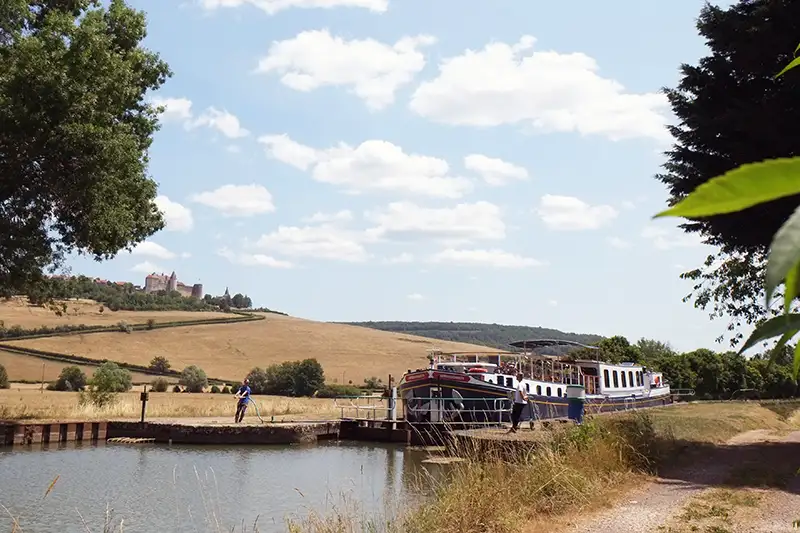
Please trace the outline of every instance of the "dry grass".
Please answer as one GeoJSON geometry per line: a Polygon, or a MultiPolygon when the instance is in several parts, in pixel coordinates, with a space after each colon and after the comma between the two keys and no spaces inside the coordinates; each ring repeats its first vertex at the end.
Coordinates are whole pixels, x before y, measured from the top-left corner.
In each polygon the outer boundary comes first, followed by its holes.
{"type": "Polygon", "coordinates": [[[67,305],[67,313],[62,316],[58,316],[52,311],[43,307],[31,306],[24,297],[15,297],[8,301],[0,301],[0,318],[7,328],[18,325],[26,329],[44,326],[73,325],[83,324],[88,325],[110,325],[125,321],[131,324],[145,323],[150,319],[160,322],[218,318],[230,318],[229,314],[212,312],[172,311],[111,311],[106,306],[102,314],[99,310],[102,304],[89,300],[81,299],[64,301],[67,305]]]}
{"type": "MultiPolygon", "coordinates": [[[[435,340],[360,327],[318,322],[266,313],[266,320],[242,323],[182,327],[130,333],[104,333],[14,341],[9,344],[49,351],[74,354],[99,360],[107,359],[146,366],[154,356],[165,356],[175,369],[194,364],[204,369],[209,376],[230,379],[242,377],[254,367],[307,358],[315,358],[322,364],[328,381],[362,383],[364,378],[375,376],[385,380],[390,373],[397,376],[408,370],[427,366],[427,349],[436,346],[447,351],[492,350],[485,347],[435,340]]],[[[14,379],[39,379],[41,372],[40,367],[38,373],[28,377],[15,374],[14,379]]]]}
{"type": "MultiPolygon", "coordinates": [[[[94,372],[97,366],[78,365],[11,353],[0,350],[0,364],[6,368],[10,380],[41,381],[43,370],[45,383],[55,381],[64,367],[71,366],[78,366],[89,378],[94,372]]],[[[134,383],[150,383],[156,376],[148,375],[132,371],[131,375],[134,383]]],[[[170,376],[169,380],[178,381],[170,376]]]]}
{"type": "MultiPolygon", "coordinates": [[[[15,390],[0,390],[0,419],[83,420],[116,419],[139,419],[141,408],[138,390],[120,394],[116,403],[106,409],[100,409],[90,406],[78,406],[78,393],[33,390],[29,389],[15,390]]],[[[199,394],[168,393],[151,393],[147,408],[147,419],[222,417],[232,417],[235,410],[235,403],[231,395],[203,393],[199,394]]],[[[339,417],[339,412],[332,399],[302,398],[292,398],[273,396],[253,396],[262,417],[275,416],[277,420],[329,419],[339,417]]],[[[246,417],[256,419],[255,412],[251,407],[246,417]]]]}

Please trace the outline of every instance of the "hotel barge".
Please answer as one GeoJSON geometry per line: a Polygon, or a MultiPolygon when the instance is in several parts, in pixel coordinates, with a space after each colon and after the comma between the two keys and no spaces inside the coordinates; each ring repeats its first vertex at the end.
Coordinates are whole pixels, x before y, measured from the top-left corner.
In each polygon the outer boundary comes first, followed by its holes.
{"type": "Polygon", "coordinates": [[[518,352],[468,352],[446,353],[435,350],[429,353],[429,368],[406,372],[398,383],[398,393],[402,401],[405,419],[415,423],[470,422],[509,422],[513,394],[518,384],[517,373],[523,373],[522,381],[528,396],[528,403],[522,414],[522,421],[568,417],[567,387],[585,397],[586,414],[666,405],[672,402],[669,385],[663,381],[663,375],[636,364],[627,362],[615,364],[594,360],[536,354],[535,350],[551,347],[576,347],[594,351],[598,348],[570,341],[556,340],[529,340],[510,343],[518,352]]]}

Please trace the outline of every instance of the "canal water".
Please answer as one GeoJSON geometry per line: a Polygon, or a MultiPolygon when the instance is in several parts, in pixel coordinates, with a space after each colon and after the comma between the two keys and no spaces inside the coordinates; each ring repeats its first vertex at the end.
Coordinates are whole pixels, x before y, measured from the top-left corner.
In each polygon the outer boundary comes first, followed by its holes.
{"type": "Polygon", "coordinates": [[[329,514],[336,509],[346,509],[359,515],[389,518],[399,508],[419,500],[431,484],[424,481],[441,478],[445,466],[421,462],[429,456],[423,451],[388,445],[332,442],[306,446],[244,446],[230,447],[102,444],[31,450],[16,449],[0,451],[0,502],[8,511],[0,507],[0,531],[12,531],[11,514],[17,518],[22,531],[33,533],[103,531],[107,509],[111,509],[112,525],[123,521],[124,532],[218,532],[235,530],[252,532],[255,520],[261,533],[287,532],[287,519],[300,519],[314,513],[329,514]],[[58,480],[45,498],[46,490],[58,475],[58,480]]]}

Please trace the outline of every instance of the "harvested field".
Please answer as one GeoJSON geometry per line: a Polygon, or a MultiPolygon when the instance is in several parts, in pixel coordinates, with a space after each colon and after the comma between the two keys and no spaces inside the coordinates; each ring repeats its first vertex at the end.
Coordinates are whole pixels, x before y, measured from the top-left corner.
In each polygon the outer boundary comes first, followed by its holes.
{"type": "Polygon", "coordinates": [[[62,316],[58,316],[51,310],[41,307],[31,306],[24,297],[16,297],[8,301],[0,301],[0,319],[7,328],[17,325],[27,329],[45,326],[52,327],[62,325],[112,325],[124,320],[130,324],[138,324],[145,323],[151,319],[159,323],[186,320],[195,320],[217,318],[231,318],[230,314],[213,312],[171,311],[111,311],[106,307],[100,313],[101,304],[90,300],[80,299],[67,301],[67,313],[62,316]]]}
{"type": "MultiPolygon", "coordinates": [[[[435,346],[445,351],[494,350],[484,347],[436,340],[354,326],[318,322],[268,313],[264,321],[183,327],[129,333],[103,333],[13,341],[7,344],[48,351],[73,354],[100,360],[107,359],[146,366],[154,356],[165,356],[176,370],[191,365],[201,366],[209,376],[232,379],[238,379],[257,366],[262,367],[289,360],[315,358],[322,364],[328,382],[361,384],[366,377],[375,376],[386,380],[390,373],[398,377],[407,370],[428,366],[427,350],[435,346]]],[[[16,379],[39,379],[34,377],[17,376],[16,379]]]]}
{"type": "MultiPolygon", "coordinates": [[[[90,378],[97,367],[86,365],[78,365],[11,353],[0,350],[0,365],[4,366],[12,382],[16,380],[41,381],[44,366],[44,378],[46,382],[55,381],[64,367],[69,366],[78,366],[90,378]]],[[[132,372],[133,383],[150,383],[156,376],[132,372]]],[[[178,381],[173,377],[168,377],[168,381],[178,381]]]]}

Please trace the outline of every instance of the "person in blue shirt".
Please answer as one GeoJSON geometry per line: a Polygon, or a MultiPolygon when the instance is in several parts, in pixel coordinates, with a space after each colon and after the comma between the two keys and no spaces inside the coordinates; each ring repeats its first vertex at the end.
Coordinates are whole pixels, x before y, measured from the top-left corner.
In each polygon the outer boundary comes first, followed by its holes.
{"type": "Polygon", "coordinates": [[[249,381],[246,377],[238,390],[235,396],[238,400],[235,418],[235,422],[239,423],[243,420],[249,399],[250,399],[251,390],[249,386],[249,381]]]}

